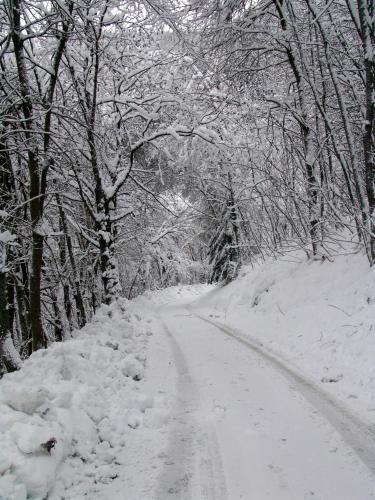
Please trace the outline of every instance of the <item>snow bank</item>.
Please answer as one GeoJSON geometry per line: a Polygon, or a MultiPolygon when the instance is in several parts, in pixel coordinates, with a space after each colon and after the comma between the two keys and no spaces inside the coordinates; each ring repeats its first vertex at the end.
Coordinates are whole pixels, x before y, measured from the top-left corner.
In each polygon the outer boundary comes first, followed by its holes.
{"type": "Polygon", "coordinates": [[[264,346],[284,359],[289,364],[329,392],[344,401],[346,405],[372,422],[375,414],[375,269],[371,270],[366,257],[362,254],[336,256],[333,261],[307,261],[303,254],[297,252],[285,258],[278,260],[269,260],[253,268],[249,266],[242,269],[240,277],[228,286],[212,290],[193,304],[205,315],[213,315],[220,321],[236,327],[243,333],[261,342],[264,346]]]}
{"type": "Polygon", "coordinates": [[[150,331],[150,325],[135,312],[131,303],[124,300],[110,306],[102,306],[91,323],[85,326],[72,340],[51,345],[48,349],[36,352],[26,361],[19,372],[6,375],[0,383],[0,500],[45,499],[81,499],[88,491],[95,492],[95,485],[110,483],[118,475],[121,465],[115,460],[126,445],[127,434],[139,427],[157,428],[165,423],[165,411],[156,404],[153,397],[143,394],[139,390],[139,381],[143,377],[145,361],[145,347],[150,331]]]}

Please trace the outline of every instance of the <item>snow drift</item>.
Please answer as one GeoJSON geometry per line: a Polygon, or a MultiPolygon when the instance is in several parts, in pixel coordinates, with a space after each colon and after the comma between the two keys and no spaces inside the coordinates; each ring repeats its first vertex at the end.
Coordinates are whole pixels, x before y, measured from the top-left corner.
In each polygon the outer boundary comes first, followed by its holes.
{"type": "Polygon", "coordinates": [[[154,398],[139,392],[138,385],[143,376],[145,360],[145,346],[151,333],[149,324],[138,316],[128,301],[122,300],[110,306],[102,306],[91,323],[85,326],[72,340],[51,345],[48,349],[35,352],[24,364],[20,371],[5,376],[0,385],[0,500],[44,499],[71,498],[76,500],[102,483],[108,483],[115,478],[121,465],[116,458],[126,443],[127,433],[142,425],[151,427],[164,424],[154,398]]]}

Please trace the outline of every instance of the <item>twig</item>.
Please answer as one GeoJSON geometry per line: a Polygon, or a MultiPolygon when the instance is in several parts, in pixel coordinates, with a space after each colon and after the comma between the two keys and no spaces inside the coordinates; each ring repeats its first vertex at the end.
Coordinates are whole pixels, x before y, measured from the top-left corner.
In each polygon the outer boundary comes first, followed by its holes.
{"type": "Polygon", "coordinates": [[[332,307],[339,310],[345,314],[346,316],[351,317],[351,314],[348,313],[342,309],[337,306],[332,304],[328,304],[328,306],[332,307]]]}

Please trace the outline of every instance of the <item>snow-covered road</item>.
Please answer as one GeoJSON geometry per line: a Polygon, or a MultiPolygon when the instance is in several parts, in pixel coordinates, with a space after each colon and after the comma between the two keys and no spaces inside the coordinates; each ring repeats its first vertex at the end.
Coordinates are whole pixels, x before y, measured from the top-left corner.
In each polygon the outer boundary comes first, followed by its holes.
{"type": "Polygon", "coordinates": [[[227,500],[249,499],[298,500],[306,499],[323,500],[364,500],[375,498],[374,453],[373,436],[370,429],[356,421],[299,377],[259,349],[236,339],[236,333],[215,323],[215,317],[208,322],[183,306],[163,306],[158,310],[163,327],[161,335],[155,336],[150,354],[149,376],[157,382],[170,401],[171,409],[167,447],[162,458],[164,463],[156,490],[156,499],[227,500]]]}

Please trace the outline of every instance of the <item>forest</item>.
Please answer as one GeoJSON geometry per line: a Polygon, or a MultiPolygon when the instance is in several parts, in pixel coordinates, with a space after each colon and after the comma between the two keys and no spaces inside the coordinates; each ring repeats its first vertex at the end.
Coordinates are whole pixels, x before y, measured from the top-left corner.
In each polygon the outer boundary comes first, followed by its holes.
{"type": "Polygon", "coordinates": [[[73,331],[88,323],[102,303],[109,305],[122,296],[130,300],[148,290],[156,290],[177,284],[228,283],[238,276],[241,265],[301,249],[309,260],[327,261],[347,241],[352,242],[372,266],[375,260],[375,4],[370,0],[47,0],[3,0],[0,13],[0,373],[15,371],[33,352],[70,338],[73,331]]]}

